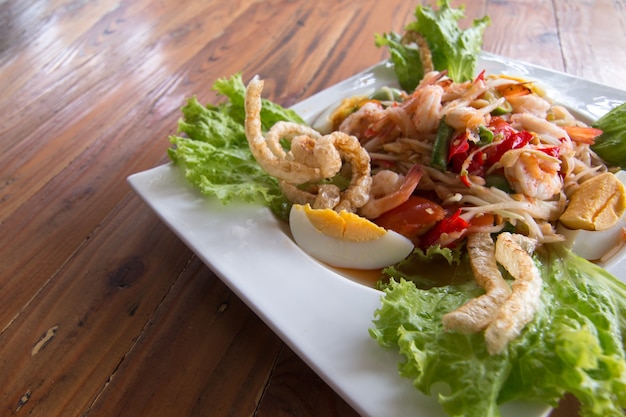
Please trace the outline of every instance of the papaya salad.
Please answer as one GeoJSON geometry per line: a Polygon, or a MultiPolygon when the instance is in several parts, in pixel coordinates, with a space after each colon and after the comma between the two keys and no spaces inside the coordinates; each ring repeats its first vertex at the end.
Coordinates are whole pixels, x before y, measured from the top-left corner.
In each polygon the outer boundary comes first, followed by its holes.
{"type": "Polygon", "coordinates": [[[512,401],[539,401],[554,407],[568,392],[579,399],[581,416],[623,416],[626,400],[626,285],[599,266],[597,254],[572,250],[575,240],[589,240],[598,232],[612,231],[610,247],[616,252],[626,242],[624,215],[626,208],[625,178],[626,104],[622,104],[597,121],[585,121],[555,101],[533,80],[488,73],[475,66],[488,18],[479,19],[464,31],[457,26],[464,13],[442,0],[438,10],[423,6],[416,7],[415,21],[405,27],[405,33],[376,35],[377,45],[389,48],[398,83],[365,96],[352,96],[328,105],[329,110],[310,126],[295,112],[262,98],[263,80],[255,76],[245,86],[241,74],[218,80],[213,88],[229,100],[217,105],[201,105],[195,97],[188,101],[168,155],[197,189],[226,203],[234,199],[267,204],[278,217],[288,222],[295,242],[314,258],[336,267],[380,270],[381,305],[368,332],[382,346],[400,352],[399,373],[425,395],[436,395],[444,411],[451,416],[500,416],[500,405],[512,401]]]}

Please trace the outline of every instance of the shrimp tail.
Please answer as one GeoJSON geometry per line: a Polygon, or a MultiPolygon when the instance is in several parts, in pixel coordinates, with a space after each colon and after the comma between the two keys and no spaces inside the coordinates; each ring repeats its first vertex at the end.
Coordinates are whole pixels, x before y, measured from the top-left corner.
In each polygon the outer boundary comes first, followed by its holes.
{"type": "Polygon", "coordinates": [[[397,190],[384,196],[377,198],[370,198],[368,202],[360,209],[359,213],[363,216],[370,219],[375,219],[384,213],[393,209],[399,206],[408,200],[422,178],[423,172],[421,166],[417,164],[412,166],[406,175],[403,182],[397,190]]]}

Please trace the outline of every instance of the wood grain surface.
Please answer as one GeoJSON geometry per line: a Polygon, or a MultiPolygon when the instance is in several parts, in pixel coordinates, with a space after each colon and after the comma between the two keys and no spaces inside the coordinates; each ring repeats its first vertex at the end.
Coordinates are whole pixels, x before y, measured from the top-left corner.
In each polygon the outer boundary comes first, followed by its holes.
{"type": "MultiPolygon", "coordinates": [[[[0,0],[0,262],[0,416],[349,416],[357,414],[318,377],[159,220],[126,185],[126,176],[167,162],[168,135],[174,134],[184,100],[195,95],[204,103],[217,99],[211,87],[214,80],[242,71],[246,80],[257,73],[267,81],[263,95],[287,107],[387,57],[385,50],[374,47],[373,33],[399,31],[410,21],[417,2],[400,1],[286,0],[257,1],[121,0],[0,0]]],[[[622,0],[469,0],[465,10],[469,19],[489,15],[493,21],[485,35],[484,50],[626,89],[626,3],[622,0]]],[[[575,416],[576,403],[568,399],[552,416],[575,416]]]]}

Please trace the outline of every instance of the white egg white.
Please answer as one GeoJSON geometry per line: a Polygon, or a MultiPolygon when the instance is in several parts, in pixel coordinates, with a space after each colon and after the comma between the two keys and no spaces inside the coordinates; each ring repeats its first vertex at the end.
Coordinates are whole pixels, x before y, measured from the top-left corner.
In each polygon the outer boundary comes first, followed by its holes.
{"type": "Polygon", "coordinates": [[[356,241],[329,236],[318,229],[312,224],[302,206],[294,205],[290,213],[290,228],[296,244],[308,254],[320,261],[334,267],[366,270],[382,268],[399,262],[411,253],[414,247],[413,243],[405,237],[388,229],[385,234],[375,240],[361,241],[356,241]]]}

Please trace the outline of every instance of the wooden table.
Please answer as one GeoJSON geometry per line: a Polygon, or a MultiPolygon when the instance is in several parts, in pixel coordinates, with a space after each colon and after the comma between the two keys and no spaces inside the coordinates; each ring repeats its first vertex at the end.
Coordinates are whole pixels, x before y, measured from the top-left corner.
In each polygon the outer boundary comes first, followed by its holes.
{"type": "MultiPolygon", "coordinates": [[[[257,73],[268,81],[263,95],[283,105],[291,105],[387,57],[385,50],[374,47],[374,32],[398,31],[410,20],[417,2],[365,0],[358,2],[331,0],[218,1],[150,0],[7,0],[0,2],[0,231],[0,416],[47,416],[349,416],[357,414],[318,378],[295,354],[183,244],[127,186],[126,176],[167,162],[168,135],[174,133],[184,99],[196,94],[204,103],[216,99],[210,88],[214,80],[242,70],[245,79],[257,73]]],[[[492,18],[483,49],[626,89],[626,11],[624,0],[571,1],[469,0],[466,13],[471,19],[487,14],[492,18]]],[[[570,401],[553,415],[571,416],[575,406],[570,401]]]]}

